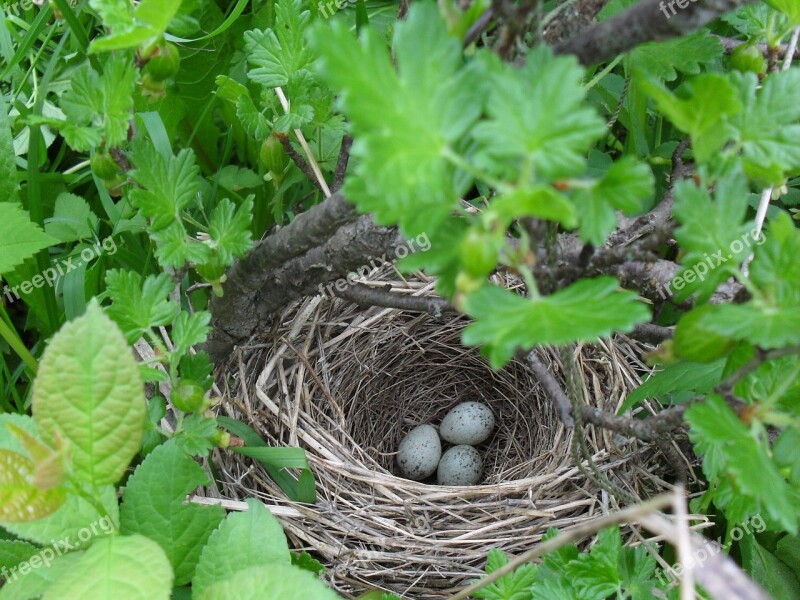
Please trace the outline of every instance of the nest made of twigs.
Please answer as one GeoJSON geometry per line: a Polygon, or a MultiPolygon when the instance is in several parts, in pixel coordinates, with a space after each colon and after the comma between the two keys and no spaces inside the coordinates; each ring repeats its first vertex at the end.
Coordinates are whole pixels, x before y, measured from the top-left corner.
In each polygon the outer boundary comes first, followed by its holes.
{"type": "MultiPolygon", "coordinates": [[[[562,426],[553,403],[524,362],[515,361],[495,373],[475,349],[462,346],[461,335],[469,320],[454,314],[438,317],[376,307],[364,309],[340,299],[318,296],[291,305],[276,319],[274,328],[233,355],[226,366],[228,388],[223,408],[229,415],[249,423],[270,445],[304,447],[317,482],[318,500],[314,506],[292,503],[259,466],[239,455],[222,459],[223,491],[230,500],[257,496],[274,507],[295,547],[311,551],[329,565],[330,585],[348,597],[375,587],[411,598],[442,598],[482,573],[488,551],[494,547],[513,553],[529,548],[551,527],[562,529],[589,519],[606,509],[613,499],[584,476],[571,459],[571,431],[562,426]],[[494,433],[480,448],[485,464],[483,480],[474,487],[447,487],[405,479],[398,474],[394,456],[399,442],[410,429],[422,423],[437,424],[450,407],[463,400],[478,400],[491,406],[497,421],[494,433]]],[[[588,404],[614,413],[645,370],[636,343],[626,339],[579,346],[574,353],[588,404]]],[[[586,443],[598,468],[633,496],[646,497],[663,488],[660,461],[637,442],[603,430],[585,429],[586,443]]],[[[422,277],[391,282],[393,293],[433,295],[433,282],[422,277]]],[[[562,382],[562,366],[556,351],[542,350],[539,357],[562,382]]]]}

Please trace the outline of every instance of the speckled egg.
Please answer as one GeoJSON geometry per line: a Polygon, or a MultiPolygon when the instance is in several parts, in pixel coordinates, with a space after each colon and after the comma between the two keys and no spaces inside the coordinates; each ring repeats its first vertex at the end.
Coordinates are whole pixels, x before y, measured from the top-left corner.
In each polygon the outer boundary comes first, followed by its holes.
{"type": "Polygon", "coordinates": [[[463,402],[454,407],[443,419],[440,426],[440,434],[443,439],[453,444],[462,445],[466,444],[471,445],[479,444],[487,439],[491,433],[495,423],[493,414],[490,408],[484,404],[477,402],[463,402]]]}
{"type": "Polygon", "coordinates": [[[434,473],[442,455],[441,448],[441,442],[436,430],[433,426],[425,424],[418,426],[411,430],[401,442],[398,449],[397,460],[398,467],[404,476],[413,480],[423,480],[434,473]]]}
{"type": "Polygon", "coordinates": [[[444,453],[438,465],[437,477],[439,485],[454,486],[466,486],[476,484],[481,477],[483,466],[481,455],[474,447],[467,445],[459,445],[451,448],[444,453]]]}

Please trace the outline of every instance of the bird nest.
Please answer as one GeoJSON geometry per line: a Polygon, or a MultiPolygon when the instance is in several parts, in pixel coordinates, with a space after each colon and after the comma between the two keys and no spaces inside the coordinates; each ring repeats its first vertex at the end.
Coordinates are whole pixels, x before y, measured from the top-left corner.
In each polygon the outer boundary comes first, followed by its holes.
{"type": "MultiPolygon", "coordinates": [[[[347,597],[375,588],[417,599],[443,598],[481,574],[491,547],[515,554],[538,542],[549,528],[570,528],[614,506],[615,498],[586,477],[573,461],[571,451],[572,430],[564,428],[552,401],[525,362],[513,361],[500,371],[493,371],[477,350],[461,345],[461,334],[469,320],[455,314],[437,317],[387,308],[362,308],[340,299],[318,296],[293,304],[275,319],[273,329],[234,353],[225,366],[227,390],[221,410],[253,427],[271,446],[303,446],[317,481],[316,505],[293,503],[256,463],[245,457],[227,454],[217,460],[224,477],[222,493],[234,501],[257,495],[272,507],[296,548],[310,551],[326,564],[331,585],[347,597]],[[448,487],[405,479],[397,471],[395,455],[399,442],[410,429],[422,423],[437,424],[452,406],[468,399],[489,404],[496,418],[494,434],[479,447],[485,464],[483,480],[471,487],[448,487]]],[[[645,371],[636,342],[622,338],[577,347],[574,352],[587,404],[614,413],[645,371]]],[[[635,441],[591,426],[584,431],[587,446],[597,469],[631,495],[643,498],[663,489],[661,461],[647,448],[635,441]]],[[[391,282],[393,294],[433,295],[433,282],[422,278],[391,282]]],[[[565,380],[558,352],[543,349],[538,356],[560,383],[565,380]]]]}

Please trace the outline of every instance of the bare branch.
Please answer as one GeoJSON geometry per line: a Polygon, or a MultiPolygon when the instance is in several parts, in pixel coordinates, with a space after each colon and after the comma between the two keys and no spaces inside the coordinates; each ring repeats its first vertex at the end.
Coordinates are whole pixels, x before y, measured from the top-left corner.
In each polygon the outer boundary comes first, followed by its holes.
{"type": "Polygon", "coordinates": [[[390,291],[392,284],[387,284],[385,288],[372,287],[356,283],[350,284],[342,290],[334,289],[333,293],[337,296],[364,307],[377,306],[415,312],[425,312],[439,318],[444,312],[455,312],[454,308],[449,305],[446,300],[436,297],[425,297],[408,295],[390,291]]]}

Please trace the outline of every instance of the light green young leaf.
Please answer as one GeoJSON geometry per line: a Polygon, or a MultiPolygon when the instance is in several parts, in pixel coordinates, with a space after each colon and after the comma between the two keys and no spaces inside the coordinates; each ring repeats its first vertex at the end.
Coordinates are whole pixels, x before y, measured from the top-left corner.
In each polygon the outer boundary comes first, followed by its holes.
{"type": "Polygon", "coordinates": [[[132,160],[136,167],[129,175],[143,187],[131,190],[130,197],[132,202],[144,216],[152,218],[152,230],[167,228],[172,223],[181,221],[180,211],[195,199],[201,188],[199,170],[195,162],[195,156],[192,150],[185,148],[176,155],[165,159],[152,144],[143,142],[134,146],[132,160]]]}
{"type": "Polygon", "coordinates": [[[237,572],[235,577],[216,582],[199,594],[193,593],[192,600],[229,600],[233,598],[240,600],[261,600],[265,598],[285,600],[341,600],[340,596],[325,586],[319,578],[311,573],[292,565],[262,565],[253,566],[237,572]]]}
{"type": "Polygon", "coordinates": [[[95,486],[117,482],[139,449],[145,426],[146,406],[143,387],[137,364],[120,330],[105,314],[97,302],[92,300],[83,316],[63,326],[45,350],[33,389],[33,415],[43,440],[53,446],[58,437],[66,441],[70,452],[72,472],[75,477],[95,486]]]}
{"type": "Polygon", "coordinates": [[[128,600],[168,600],[171,596],[174,577],[164,552],[157,543],[141,535],[122,536],[114,535],[97,541],[73,564],[73,568],[59,577],[43,596],[41,600],[85,600],[89,598],[124,598],[128,600]]]}
{"type": "Polygon", "coordinates": [[[138,273],[116,269],[107,272],[106,277],[107,290],[113,302],[106,312],[121,328],[129,343],[133,343],[149,328],[171,324],[180,311],[178,306],[167,299],[175,284],[167,274],[151,275],[144,279],[138,273]]]}
{"type": "Polygon", "coordinates": [[[758,500],[772,519],[779,523],[789,532],[797,534],[798,522],[797,511],[790,498],[789,486],[763,447],[721,397],[712,393],[701,403],[691,406],[686,412],[686,418],[690,425],[690,436],[698,453],[703,455],[703,471],[710,481],[724,479],[731,483],[739,494],[758,500]]]}
{"type": "Polygon", "coordinates": [[[185,503],[186,496],[198,487],[210,483],[204,472],[174,441],[169,441],[150,452],[128,481],[124,492],[120,516],[122,534],[143,534],[160,545],[174,571],[176,585],[182,585],[191,581],[202,549],[212,532],[222,521],[225,515],[224,510],[219,506],[207,507],[185,503]]]}
{"type": "Polygon", "coordinates": [[[0,600],[36,600],[42,597],[60,577],[71,571],[80,560],[84,553],[80,551],[74,551],[69,553],[58,556],[47,564],[42,564],[37,568],[31,568],[25,574],[17,570],[16,575],[5,582],[0,590],[0,600]]]}
{"type": "Polygon", "coordinates": [[[211,536],[203,549],[192,584],[193,593],[200,596],[216,582],[237,578],[239,572],[252,567],[275,565],[290,565],[291,561],[287,541],[280,524],[260,501],[250,498],[247,502],[249,510],[238,513],[231,513],[211,536]]]}
{"type": "Polygon", "coordinates": [[[577,207],[581,220],[581,239],[600,247],[615,228],[617,221],[615,209],[631,215],[646,209],[645,202],[651,200],[654,190],[654,177],[649,167],[631,157],[626,157],[612,164],[604,176],[589,187],[579,190],[573,199],[577,207]]]}
{"type": "Polygon", "coordinates": [[[228,199],[221,200],[214,209],[210,219],[208,232],[213,241],[212,247],[216,248],[222,261],[225,266],[233,264],[234,258],[243,256],[252,246],[252,234],[250,228],[252,219],[253,199],[249,195],[238,208],[228,199]]]}
{"type": "Polygon", "coordinates": [[[454,187],[456,171],[451,162],[455,147],[479,116],[482,108],[482,65],[477,63],[462,69],[462,54],[460,42],[449,35],[434,3],[413,5],[407,19],[395,27],[394,48],[399,71],[395,70],[382,38],[370,28],[363,30],[363,43],[359,44],[345,23],[321,24],[313,30],[311,45],[321,55],[320,70],[331,86],[341,93],[340,104],[351,120],[356,141],[351,152],[355,159],[354,178],[348,179],[346,195],[363,212],[373,212],[380,224],[399,224],[406,235],[415,235],[436,230],[457,205],[458,195],[469,179],[462,178],[454,187]]]}
{"type": "Polygon", "coordinates": [[[787,15],[794,25],[800,25],[800,4],[799,4],[793,0],[766,0],[767,4],[768,4],[777,10],[787,15]]]}
{"type": "Polygon", "coordinates": [[[249,31],[245,33],[245,41],[248,54],[248,62],[255,67],[248,70],[248,78],[269,88],[273,88],[287,85],[291,76],[297,72],[308,68],[314,58],[304,39],[305,31],[310,21],[310,12],[304,9],[301,0],[280,0],[275,6],[275,27],[271,29],[249,31]]]}
{"type": "Polygon", "coordinates": [[[0,201],[5,201],[14,202],[17,198],[17,176],[16,161],[11,126],[4,98],[0,98],[0,201]]]}
{"type": "Polygon", "coordinates": [[[57,244],[59,240],[45,233],[35,224],[31,222],[28,216],[19,205],[13,202],[0,202],[0,274],[8,273],[25,260],[50,245],[57,244]]]}
{"type": "MultiPolygon", "coordinates": [[[[532,586],[537,576],[537,565],[527,564],[519,567],[512,572],[489,585],[473,593],[474,597],[489,600],[530,600],[532,596],[532,586]]],[[[494,548],[488,553],[486,571],[488,575],[508,563],[508,559],[502,551],[494,548]]]]}
{"type": "Polygon", "coordinates": [[[517,188],[493,200],[489,208],[484,214],[484,219],[489,222],[496,218],[507,227],[516,219],[527,216],[559,222],[569,229],[576,226],[578,222],[578,214],[572,202],[565,196],[550,186],[542,185],[528,187],[517,188]]]}
{"type": "Polygon", "coordinates": [[[483,345],[493,367],[498,368],[505,364],[518,348],[529,349],[536,345],[564,344],[579,341],[591,341],[616,331],[628,331],[636,324],[649,319],[649,311],[644,304],[638,302],[636,294],[626,291],[619,291],[617,281],[609,276],[580,281],[550,296],[535,298],[526,298],[492,285],[486,285],[465,299],[466,312],[476,320],[464,329],[463,340],[466,345],[483,345]],[[603,311],[596,310],[602,305],[603,311]]]}
{"type": "Polygon", "coordinates": [[[63,191],[56,199],[53,217],[45,221],[45,232],[63,242],[69,242],[92,237],[97,227],[98,219],[88,204],[82,197],[63,191]]]}
{"type": "Polygon", "coordinates": [[[605,132],[605,124],[596,112],[584,103],[585,91],[583,71],[574,57],[556,57],[547,46],[540,46],[532,51],[522,69],[509,65],[496,65],[492,70],[490,95],[487,108],[490,118],[478,123],[472,131],[473,137],[482,144],[482,150],[492,159],[487,166],[500,177],[514,177],[520,168],[530,169],[536,176],[549,179],[578,175],[585,169],[585,155],[592,143],[605,132]]]}
{"type": "Polygon", "coordinates": [[[101,515],[93,504],[76,494],[69,494],[64,504],[55,512],[39,520],[26,523],[4,523],[3,527],[17,536],[40,545],[49,545],[58,542],[63,552],[74,550],[76,546],[82,547],[80,535],[85,536],[87,531],[91,533],[90,540],[116,530],[119,523],[119,513],[117,496],[115,487],[111,485],[103,486],[95,490],[83,485],[83,492],[89,496],[95,495],[106,514],[101,515]]]}
{"type": "Polygon", "coordinates": [[[41,490],[34,485],[34,475],[35,465],[33,461],[20,454],[7,450],[0,450],[0,522],[7,522],[18,523],[36,520],[53,513],[63,504],[66,498],[66,493],[63,488],[58,487],[47,490],[41,490]]]}

